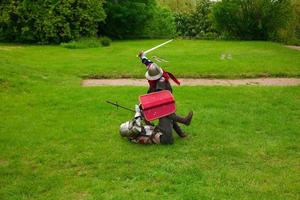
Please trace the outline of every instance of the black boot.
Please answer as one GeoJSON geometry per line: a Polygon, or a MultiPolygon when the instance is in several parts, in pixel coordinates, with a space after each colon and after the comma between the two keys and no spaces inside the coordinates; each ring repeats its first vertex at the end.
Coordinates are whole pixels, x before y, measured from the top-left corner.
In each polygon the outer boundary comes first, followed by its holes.
{"type": "Polygon", "coordinates": [[[175,122],[174,121],[173,128],[178,135],[179,137],[184,138],[188,136],[182,131],[182,130],[179,125],[175,122]]]}
{"type": "Polygon", "coordinates": [[[175,114],[172,114],[171,117],[175,123],[176,122],[177,122],[187,125],[187,126],[190,125],[193,115],[193,114],[192,110],[190,113],[189,111],[189,114],[185,117],[184,118],[179,116],[175,114]]]}

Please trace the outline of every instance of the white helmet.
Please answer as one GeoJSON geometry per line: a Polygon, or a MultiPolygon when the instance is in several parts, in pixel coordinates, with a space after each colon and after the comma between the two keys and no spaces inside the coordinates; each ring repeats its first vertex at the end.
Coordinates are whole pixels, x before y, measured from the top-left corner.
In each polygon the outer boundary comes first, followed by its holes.
{"type": "Polygon", "coordinates": [[[157,64],[153,63],[151,63],[148,67],[148,69],[145,75],[145,76],[147,79],[148,80],[157,80],[162,77],[163,73],[163,71],[157,64]]]}

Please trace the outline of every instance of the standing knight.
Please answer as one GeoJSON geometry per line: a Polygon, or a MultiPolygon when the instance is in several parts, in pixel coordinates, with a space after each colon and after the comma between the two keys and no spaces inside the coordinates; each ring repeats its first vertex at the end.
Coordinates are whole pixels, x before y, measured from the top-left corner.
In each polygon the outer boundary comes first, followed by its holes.
{"type": "MultiPolygon", "coordinates": [[[[148,81],[149,84],[149,88],[147,93],[150,93],[159,91],[164,90],[168,90],[172,93],[173,91],[169,80],[171,79],[178,85],[180,85],[180,82],[178,80],[172,73],[164,71],[163,69],[158,66],[158,65],[147,58],[144,52],[139,52],[139,57],[144,65],[146,65],[147,69],[145,76],[148,81]]],[[[183,132],[180,126],[179,126],[177,122],[175,122],[171,124],[173,124],[173,128],[178,135],[182,138],[183,138],[187,137],[186,133],[183,132]]],[[[191,111],[188,115],[192,117],[193,113],[191,111]]],[[[163,121],[168,121],[167,119],[163,119],[163,121]]],[[[172,133],[172,128],[171,131],[172,133]]]]}

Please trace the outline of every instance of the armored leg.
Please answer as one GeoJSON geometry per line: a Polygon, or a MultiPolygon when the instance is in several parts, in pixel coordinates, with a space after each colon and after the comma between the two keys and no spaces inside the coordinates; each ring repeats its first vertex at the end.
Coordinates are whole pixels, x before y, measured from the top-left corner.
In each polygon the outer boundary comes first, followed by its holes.
{"type": "Polygon", "coordinates": [[[187,137],[187,136],[182,130],[180,126],[175,122],[173,124],[173,128],[178,135],[179,136],[182,138],[187,137]]]}
{"type": "Polygon", "coordinates": [[[175,122],[177,122],[187,125],[187,126],[190,125],[193,115],[193,112],[189,112],[189,113],[186,117],[182,117],[178,115],[177,116],[174,112],[173,114],[169,115],[169,118],[173,120],[175,122]]]}
{"type": "Polygon", "coordinates": [[[160,143],[163,144],[173,144],[173,135],[172,137],[173,121],[168,117],[164,117],[159,119],[159,125],[158,123],[157,127],[162,134],[160,137],[160,143]]]}

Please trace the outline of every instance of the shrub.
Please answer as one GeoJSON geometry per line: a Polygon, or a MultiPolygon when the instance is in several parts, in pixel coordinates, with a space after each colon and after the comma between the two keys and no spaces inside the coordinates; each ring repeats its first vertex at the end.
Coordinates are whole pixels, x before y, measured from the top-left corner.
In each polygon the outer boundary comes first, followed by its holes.
{"type": "Polygon", "coordinates": [[[67,0],[63,1],[53,0],[21,0],[15,1],[5,0],[0,3],[0,39],[2,40],[18,42],[28,42],[51,43],[58,43],[77,39],[83,36],[96,36],[100,22],[104,20],[105,14],[102,5],[104,0],[67,0]]]}
{"type": "Polygon", "coordinates": [[[195,10],[197,0],[164,0],[158,0],[159,3],[164,6],[168,6],[173,12],[178,12],[176,13],[183,12],[191,12],[195,10]]]}
{"type": "Polygon", "coordinates": [[[111,42],[111,39],[107,37],[102,37],[101,39],[100,37],[100,42],[102,46],[107,47],[105,46],[110,46],[111,42]]]}
{"type": "Polygon", "coordinates": [[[99,39],[95,38],[84,38],[80,39],[76,41],[71,41],[67,43],[61,43],[61,46],[65,48],[76,49],[94,48],[100,47],[100,43],[99,39]]]}
{"type": "Polygon", "coordinates": [[[291,14],[291,0],[223,0],[215,4],[212,14],[214,22],[216,28],[225,35],[230,37],[242,39],[259,40],[263,40],[274,39],[278,31],[282,28],[286,26],[289,21],[291,14]]]}
{"type": "Polygon", "coordinates": [[[107,17],[105,21],[100,27],[99,31],[102,35],[106,35],[112,38],[122,39],[127,38],[142,38],[171,37],[175,35],[175,29],[174,18],[172,12],[165,8],[160,7],[155,0],[115,0],[113,1],[107,1],[104,5],[105,10],[107,14],[107,17]]]}
{"type": "Polygon", "coordinates": [[[277,39],[278,41],[283,43],[296,45],[300,45],[300,1],[294,0],[292,4],[293,6],[293,13],[292,17],[287,26],[278,31],[277,39]]]}
{"type": "Polygon", "coordinates": [[[133,38],[141,36],[145,27],[145,22],[151,19],[156,4],[154,0],[115,0],[113,1],[108,1],[104,4],[104,8],[107,15],[105,22],[100,26],[100,32],[102,35],[106,35],[112,38],[116,38],[120,39],[125,38],[133,38]]]}
{"type": "Polygon", "coordinates": [[[211,18],[210,18],[212,6],[215,4],[212,1],[208,0],[198,0],[197,2],[195,11],[194,11],[190,13],[178,13],[176,16],[176,23],[177,31],[178,35],[185,37],[204,38],[213,38],[217,37],[217,35],[216,31],[213,27],[213,24],[211,18]]]}
{"type": "Polygon", "coordinates": [[[167,38],[174,37],[176,33],[176,30],[175,19],[172,12],[169,9],[158,6],[153,12],[152,15],[152,19],[146,21],[144,30],[143,37],[152,38],[167,38]]]}

